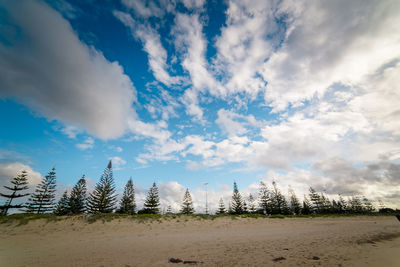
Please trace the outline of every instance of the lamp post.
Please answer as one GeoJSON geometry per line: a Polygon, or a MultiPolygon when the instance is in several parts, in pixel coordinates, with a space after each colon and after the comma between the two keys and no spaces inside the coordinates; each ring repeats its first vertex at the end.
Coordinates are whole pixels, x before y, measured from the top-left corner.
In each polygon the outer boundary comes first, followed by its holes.
{"type": "Polygon", "coordinates": [[[202,184],[206,187],[206,203],[205,212],[208,216],[208,205],[207,192],[208,186],[207,188],[208,183],[206,183],[202,184]]]}

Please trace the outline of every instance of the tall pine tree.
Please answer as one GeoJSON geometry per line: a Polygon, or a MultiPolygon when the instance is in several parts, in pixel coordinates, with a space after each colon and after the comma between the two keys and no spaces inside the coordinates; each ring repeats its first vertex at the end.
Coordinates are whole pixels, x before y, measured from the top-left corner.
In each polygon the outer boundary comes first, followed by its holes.
{"type": "Polygon", "coordinates": [[[262,181],[260,182],[259,191],[259,206],[260,208],[264,214],[271,214],[271,193],[269,189],[266,184],[262,181]]]}
{"type": "Polygon", "coordinates": [[[349,203],[350,212],[353,213],[362,213],[364,208],[363,209],[363,204],[360,196],[356,195],[349,198],[348,204],[349,203]]]}
{"type": "Polygon", "coordinates": [[[314,188],[310,187],[309,190],[310,193],[309,194],[310,200],[312,204],[312,211],[315,213],[321,213],[323,206],[322,200],[320,195],[316,192],[314,188]]]}
{"type": "Polygon", "coordinates": [[[113,176],[111,159],[108,165],[100,179],[101,180],[97,183],[93,192],[89,194],[87,201],[87,208],[89,213],[110,213],[114,210],[116,202],[115,186],[113,176]]]}
{"type": "Polygon", "coordinates": [[[171,205],[168,205],[167,207],[166,214],[172,214],[172,209],[171,205]]]}
{"type": "Polygon", "coordinates": [[[119,212],[122,213],[127,214],[131,214],[131,215],[135,213],[136,206],[135,201],[135,194],[133,185],[132,178],[130,178],[125,186],[123,195],[120,202],[120,207],[119,212]]]}
{"type": "Polygon", "coordinates": [[[217,214],[222,214],[226,213],[225,205],[223,199],[224,198],[220,198],[219,203],[219,208],[218,206],[217,214]]]}
{"type": "Polygon", "coordinates": [[[291,189],[289,190],[290,202],[290,209],[293,214],[298,215],[301,213],[301,206],[300,202],[295,193],[293,189],[291,189]]]}
{"type": "Polygon", "coordinates": [[[275,180],[272,183],[273,186],[271,194],[272,203],[271,208],[271,213],[274,214],[287,214],[289,213],[289,209],[288,204],[284,196],[279,189],[275,180]]]}
{"type": "Polygon", "coordinates": [[[192,198],[188,189],[186,189],[186,192],[185,192],[181,208],[181,213],[186,214],[193,214],[194,212],[193,204],[192,199],[192,198]]]}
{"type": "Polygon", "coordinates": [[[232,213],[235,214],[242,214],[243,212],[243,203],[242,198],[237,186],[236,182],[235,181],[233,187],[233,192],[231,204],[232,213]]]}
{"type": "Polygon", "coordinates": [[[325,213],[326,214],[332,212],[333,209],[332,204],[329,199],[325,194],[321,192],[320,196],[321,202],[321,213],[325,213]]]}
{"type": "Polygon", "coordinates": [[[247,203],[244,199],[242,204],[243,210],[243,212],[241,213],[247,214],[248,212],[248,210],[247,203]]]}
{"type": "Polygon", "coordinates": [[[87,193],[85,176],[84,174],[81,179],[79,179],[77,183],[72,189],[70,194],[69,201],[70,210],[72,214],[80,214],[85,212],[86,208],[86,200],[87,196],[86,195],[87,193]]]}
{"type": "Polygon", "coordinates": [[[339,194],[339,198],[337,202],[338,209],[338,213],[346,213],[348,209],[346,200],[339,194]]]}
{"type": "Polygon", "coordinates": [[[249,194],[248,203],[249,201],[248,209],[249,213],[256,213],[256,208],[255,199],[251,193],[249,194]]]}
{"type": "Polygon", "coordinates": [[[375,208],[370,200],[364,196],[363,199],[364,212],[367,213],[371,213],[376,210],[375,209],[375,208]]]}
{"type": "Polygon", "coordinates": [[[312,209],[310,200],[308,199],[306,195],[304,195],[304,197],[302,209],[301,213],[305,215],[308,215],[312,213],[312,209]]]}
{"type": "Polygon", "coordinates": [[[51,171],[45,177],[37,186],[34,192],[29,199],[27,205],[27,213],[35,213],[39,214],[48,212],[52,212],[54,210],[54,206],[56,186],[56,177],[55,168],[53,167],[51,171]]]}
{"type": "Polygon", "coordinates": [[[69,199],[67,189],[63,194],[58,203],[54,212],[57,215],[61,215],[59,216],[66,215],[70,214],[71,210],[70,211],[69,199]]]}
{"type": "Polygon", "coordinates": [[[8,194],[2,193],[0,191],[0,196],[7,198],[5,205],[1,206],[0,209],[3,210],[2,215],[7,215],[9,209],[14,208],[22,208],[24,204],[12,204],[13,199],[24,197],[29,195],[29,193],[22,193],[22,191],[28,189],[27,173],[24,169],[20,174],[13,178],[11,182],[13,185],[12,187],[8,186],[3,187],[11,191],[13,193],[8,194]]]}
{"type": "Polygon", "coordinates": [[[145,201],[143,211],[142,209],[141,213],[153,214],[157,214],[160,213],[159,206],[160,206],[160,202],[158,190],[155,181],[149,191],[145,201]]]}

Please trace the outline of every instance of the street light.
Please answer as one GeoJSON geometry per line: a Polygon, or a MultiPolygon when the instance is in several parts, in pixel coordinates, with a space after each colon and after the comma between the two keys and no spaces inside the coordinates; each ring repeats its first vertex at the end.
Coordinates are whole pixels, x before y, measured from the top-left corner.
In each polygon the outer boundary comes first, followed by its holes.
{"type": "Polygon", "coordinates": [[[208,216],[208,205],[207,194],[207,190],[208,188],[207,187],[208,183],[205,183],[202,185],[206,187],[206,203],[205,212],[208,216]]]}

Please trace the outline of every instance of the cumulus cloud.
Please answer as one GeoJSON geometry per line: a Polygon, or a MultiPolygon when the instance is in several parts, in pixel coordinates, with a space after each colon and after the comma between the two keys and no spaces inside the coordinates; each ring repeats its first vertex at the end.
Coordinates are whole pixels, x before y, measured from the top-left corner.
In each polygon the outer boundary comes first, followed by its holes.
{"type": "MultiPolygon", "coordinates": [[[[40,183],[43,178],[40,173],[33,170],[31,166],[18,162],[0,162],[0,192],[9,194],[11,192],[7,190],[2,186],[7,186],[12,187],[11,180],[19,174],[24,170],[27,172],[27,176],[29,189],[24,192],[27,193],[32,193],[36,185],[40,183]]],[[[25,203],[28,199],[29,195],[25,197],[19,198],[14,200],[15,204],[21,203],[25,203]]],[[[5,198],[2,198],[0,201],[3,205],[5,198]]],[[[18,210],[14,209],[9,212],[13,213],[18,210]]]]}
{"type": "MultiPolygon", "coordinates": [[[[33,1],[20,1],[5,4],[7,9],[6,24],[1,30],[7,43],[0,43],[0,92],[2,96],[14,97],[50,120],[56,119],[66,124],[61,131],[72,139],[84,130],[102,139],[115,138],[128,133],[152,139],[135,159],[144,165],[152,161],[186,161],[186,168],[195,171],[203,167],[219,167],[228,163],[236,163],[239,167],[269,169],[265,180],[276,179],[285,189],[290,185],[306,192],[307,188],[299,184],[311,185],[330,194],[340,193],[349,195],[366,192],[375,198],[386,197],[393,200],[400,193],[396,189],[399,168],[397,162],[400,157],[400,40],[398,36],[400,22],[398,1],[298,1],[227,1],[226,22],[220,29],[220,35],[207,41],[204,1],[136,1],[124,0],[125,12],[114,11],[114,16],[130,29],[133,37],[140,42],[148,56],[148,65],[156,81],[152,85],[159,94],[149,96],[144,106],[155,122],[140,121],[131,104],[136,101],[136,90],[118,62],[110,62],[97,50],[82,43],[67,21],[45,4],[33,1]],[[185,118],[178,110],[182,107],[208,131],[212,127],[222,132],[185,132],[175,135],[166,122],[172,118],[185,118]],[[232,99],[236,99],[241,110],[247,110],[247,103],[258,109],[260,104],[251,102],[263,94],[265,104],[273,111],[260,120],[261,112],[256,117],[239,112],[232,107],[232,99]],[[169,47],[163,45],[160,28],[167,12],[174,18],[170,31],[169,47]],[[217,100],[227,101],[215,110],[206,110],[202,105],[217,100]],[[207,54],[208,42],[214,42],[215,54],[211,59],[207,54]],[[182,70],[179,77],[171,74],[176,63],[181,64],[182,70]],[[31,16],[22,15],[28,9],[31,16]],[[210,122],[208,115],[214,113],[210,122]]],[[[161,192],[165,197],[163,204],[174,203],[176,209],[178,200],[173,194],[183,194],[184,187],[176,182],[162,184],[161,192]]],[[[94,139],[90,137],[76,146],[81,149],[93,148],[94,139]]],[[[193,189],[194,198],[199,201],[204,198],[204,188],[193,189]]],[[[114,157],[121,167],[126,164],[125,159],[114,157]]],[[[210,192],[210,197],[216,197],[220,192],[210,192]]]]}
{"type": "Polygon", "coordinates": [[[398,36],[400,22],[398,14],[400,7],[399,1],[376,2],[372,1],[354,1],[350,2],[336,1],[318,1],[313,3],[305,1],[283,1],[279,8],[278,14],[285,14],[289,17],[285,21],[287,29],[285,35],[284,41],[277,51],[273,53],[260,72],[264,80],[268,82],[266,101],[271,104],[275,111],[282,111],[290,104],[296,105],[305,100],[310,99],[315,95],[322,95],[331,86],[335,83],[350,85],[361,82],[365,76],[374,73],[381,67],[400,55],[400,42],[398,36]]]}
{"type": "Polygon", "coordinates": [[[135,115],[132,104],[136,99],[136,92],[130,79],[125,75],[121,66],[116,62],[109,62],[102,53],[80,41],[68,22],[58,13],[42,2],[32,1],[14,1],[5,3],[8,27],[14,31],[20,32],[20,37],[8,33],[4,36],[11,45],[0,44],[0,88],[2,96],[14,96],[20,101],[50,120],[57,119],[69,125],[82,127],[92,134],[104,139],[118,137],[124,134],[127,125],[126,120],[135,115]],[[24,15],[29,12],[29,16],[24,15]]]}
{"type": "Polygon", "coordinates": [[[29,185],[35,185],[39,184],[43,177],[42,176],[39,172],[34,171],[30,166],[19,162],[10,162],[6,163],[0,163],[0,187],[2,188],[4,184],[10,186],[10,182],[12,178],[17,176],[20,172],[24,170],[27,172],[28,176],[28,181],[29,185]]]}
{"type": "Polygon", "coordinates": [[[311,167],[319,172],[326,178],[324,182],[314,181],[316,188],[325,189],[329,194],[340,193],[344,195],[365,195],[374,200],[385,199],[385,202],[394,206],[399,205],[399,201],[398,197],[400,193],[399,187],[400,183],[398,176],[400,173],[400,165],[384,159],[372,162],[360,164],[356,166],[347,160],[337,157],[333,158],[328,158],[317,162],[311,167]]]}
{"type": "Polygon", "coordinates": [[[216,121],[215,121],[220,128],[224,132],[230,136],[242,135],[247,133],[248,131],[247,127],[249,127],[261,125],[254,117],[252,114],[247,116],[236,113],[230,110],[220,109],[218,112],[218,117],[216,121]]]}
{"type": "Polygon", "coordinates": [[[92,149],[94,146],[94,139],[90,137],[89,137],[82,143],[80,143],[76,144],[76,147],[81,150],[83,150],[92,149]]]}

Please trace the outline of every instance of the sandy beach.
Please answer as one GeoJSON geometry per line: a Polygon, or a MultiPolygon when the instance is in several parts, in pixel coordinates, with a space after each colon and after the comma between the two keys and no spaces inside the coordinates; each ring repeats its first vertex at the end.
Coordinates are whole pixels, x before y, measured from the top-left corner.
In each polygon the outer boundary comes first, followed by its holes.
{"type": "Polygon", "coordinates": [[[370,216],[325,218],[287,218],[283,219],[253,218],[232,219],[227,216],[213,220],[197,219],[182,217],[141,222],[127,218],[117,219],[110,222],[97,221],[90,224],[81,217],[73,217],[58,221],[48,222],[44,219],[32,221],[25,225],[9,224],[0,225],[0,266],[179,266],[185,263],[170,263],[169,258],[176,258],[204,266],[400,266],[400,224],[395,217],[374,217],[370,216]]]}

